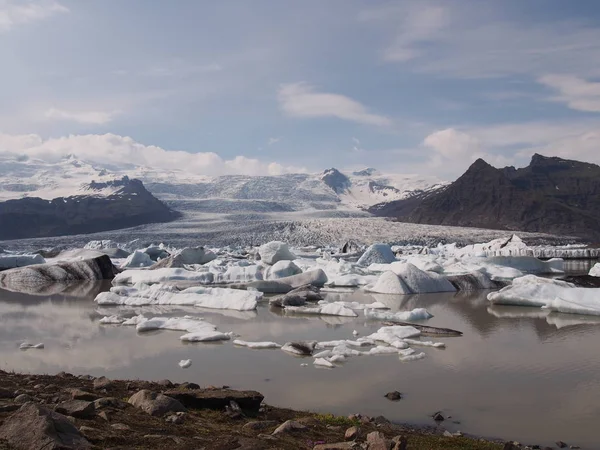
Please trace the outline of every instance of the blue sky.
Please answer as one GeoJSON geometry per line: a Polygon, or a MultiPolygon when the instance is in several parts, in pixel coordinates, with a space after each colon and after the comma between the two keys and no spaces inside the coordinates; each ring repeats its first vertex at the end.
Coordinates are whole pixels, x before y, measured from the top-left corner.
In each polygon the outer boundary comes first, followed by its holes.
{"type": "Polygon", "coordinates": [[[529,0],[391,1],[320,0],[296,2],[256,0],[252,1],[38,0],[0,0],[0,152],[55,158],[71,152],[88,159],[132,162],[179,167],[210,175],[218,173],[279,173],[298,170],[319,171],[327,167],[352,168],[371,166],[390,172],[434,174],[452,180],[479,156],[496,165],[524,165],[534,152],[600,163],[600,4],[596,1],[529,0]]]}

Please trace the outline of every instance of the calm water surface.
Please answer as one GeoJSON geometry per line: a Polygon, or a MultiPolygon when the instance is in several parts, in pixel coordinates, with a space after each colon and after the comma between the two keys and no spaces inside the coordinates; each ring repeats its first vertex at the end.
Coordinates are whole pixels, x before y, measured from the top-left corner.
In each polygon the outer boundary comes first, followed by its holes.
{"type": "Polygon", "coordinates": [[[233,331],[246,340],[273,340],[280,343],[302,339],[327,340],[352,338],[353,329],[364,335],[374,332],[381,324],[356,318],[282,316],[280,312],[263,305],[255,312],[214,312],[192,308],[142,308],[98,307],[92,302],[95,295],[108,286],[88,284],[76,286],[65,293],[30,295],[0,291],[0,365],[2,369],[38,373],[56,373],[62,370],[78,374],[106,375],[112,378],[167,379],[260,390],[271,405],[345,414],[358,412],[369,415],[383,415],[393,421],[435,425],[429,415],[440,409],[453,417],[442,424],[446,428],[485,436],[515,439],[525,443],[552,445],[558,439],[586,448],[600,448],[600,436],[597,432],[597,418],[600,414],[600,318],[545,313],[538,309],[487,305],[486,292],[405,296],[370,295],[362,293],[328,294],[330,298],[368,302],[383,301],[395,311],[425,306],[434,316],[426,324],[462,330],[465,336],[437,339],[447,343],[447,349],[423,348],[428,357],[420,361],[401,363],[395,355],[352,357],[343,366],[331,370],[312,367],[312,359],[297,358],[279,350],[252,350],[234,347],[230,342],[214,344],[183,344],[178,338],[182,332],[166,331],[138,334],[134,328],[98,324],[101,317],[112,314],[132,315],[138,313],[180,316],[187,314],[201,316],[223,331],[233,331]],[[17,348],[23,340],[45,343],[45,349],[21,351],[17,348]],[[399,402],[390,402],[382,396],[391,389],[401,391],[405,398],[399,402]],[[189,369],[179,369],[178,361],[190,358],[194,363],[189,369]]]}

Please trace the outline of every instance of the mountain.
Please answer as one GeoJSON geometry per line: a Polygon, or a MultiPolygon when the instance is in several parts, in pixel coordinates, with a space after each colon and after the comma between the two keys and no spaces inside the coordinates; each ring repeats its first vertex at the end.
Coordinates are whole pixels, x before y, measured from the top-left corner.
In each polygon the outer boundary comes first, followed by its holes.
{"type": "MultiPolygon", "coordinates": [[[[27,197],[0,202],[0,239],[5,240],[89,233],[125,228],[149,223],[170,221],[179,216],[147,191],[140,180],[132,180],[125,176],[121,179],[93,182],[77,186],[78,195],[56,198],[49,200],[36,197],[27,197]]],[[[25,188],[21,184],[19,193],[25,188]]]]}
{"type": "Polygon", "coordinates": [[[513,167],[494,168],[482,159],[475,161],[464,174],[453,183],[426,196],[415,204],[407,205],[407,200],[393,202],[381,208],[381,215],[393,216],[402,221],[429,224],[476,227],[551,233],[578,236],[591,240],[600,240],[600,166],[593,164],[535,154],[528,167],[517,169],[513,167]]]}
{"type": "Polygon", "coordinates": [[[104,165],[82,161],[74,155],[69,155],[59,161],[49,162],[37,159],[25,159],[0,154],[0,201],[30,197],[38,197],[49,200],[61,197],[96,195],[100,193],[88,190],[92,181],[100,183],[124,176],[141,180],[148,191],[173,209],[184,212],[219,213],[270,213],[300,211],[316,212],[335,215],[338,210],[344,213],[364,215],[366,209],[373,205],[410,197],[445,184],[436,178],[413,175],[382,174],[372,167],[351,173],[344,173],[334,168],[315,174],[300,173],[271,176],[226,175],[210,177],[182,171],[131,164],[124,166],[104,165]]]}

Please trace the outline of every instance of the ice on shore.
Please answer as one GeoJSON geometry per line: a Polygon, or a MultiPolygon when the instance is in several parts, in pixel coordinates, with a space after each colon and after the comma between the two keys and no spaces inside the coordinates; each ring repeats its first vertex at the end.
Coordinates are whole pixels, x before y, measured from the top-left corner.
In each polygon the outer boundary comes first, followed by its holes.
{"type": "Polygon", "coordinates": [[[262,293],[255,291],[247,291],[225,288],[196,286],[181,290],[174,286],[157,284],[149,286],[141,284],[134,287],[114,286],[110,292],[99,293],[95,300],[100,305],[127,305],[131,306],[152,305],[184,305],[215,309],[229,309],[241,311],[248,311],[255,310],[258,302],[262,297],[262,293]]]}
{"type": "Polygon", "coordinates": [[[536,306],[553,311],[571,314],[594,315],[600,315],[600,288],[581,288],[567,282],[537,277],[533,275],[528,275],[523,277],[515,279],[512,284],[499,291],[488,294],[487,298],[491,303],[496,304],[523,306],[536,306]]]}

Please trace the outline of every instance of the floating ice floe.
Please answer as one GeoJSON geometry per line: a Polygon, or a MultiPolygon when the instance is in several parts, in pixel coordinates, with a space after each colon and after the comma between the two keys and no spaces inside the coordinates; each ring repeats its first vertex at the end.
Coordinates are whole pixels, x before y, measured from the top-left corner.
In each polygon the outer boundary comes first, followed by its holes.
{"type": "Polygon", "coordinates": [[[600,277],[600,263],[597,263],[590,269],[589,274],[590,276],[599,277],[600,277]]]}
{"type": "Polygon", "coordinates": [[[258,252],[263,262],[269,265],[273,265],[279,261],[284,260],[292,261],[296,259],[296,256],[290,251],[288,246],[286,243],[278,241],[273,241],[259,247],[258,252]]]}
{"type": "Polygon", "coordinates": [[[371,319],[387,321],[397,321],[404,322],[411,321],[426,320],[434,316],[425,309],[417,308],[410,311],[405,311],[393,313],[391,312],[378,311],[367,308],[364,309],[364,314],[367,319],[371,319]]]}
{"type": "Polygon", "coordinates": [[[512,284],[497,292],[490,293],[487,297],[489,301],[495,304],[542,307],[548,310],[572,314],[593,315],[600,315],[600,288],[579,288],[568,282],[537,277],[533,275],[528,275],[523,277],[515,279],[512,284]]]}
{"type": "Polygon", "coordinates": [[[359,259],[357,263],[360,266],[366,267],[372,264],[377,263],[381,263],[388,264],[396,260],[395,256],[391,249],[391,247],[385,244],[372,244],[359,259]]]}
{"type": "Polygon", "coordinates": [[[111,315],[113,316],[106,316],[100,319],[99,322],[101,324],[121,324],[126,320],[116,315],[111,315]]]}
{"type": "Polygon", "coordinates": [[[335,368],[335,365],[331,362],[323,358],[316,358],[313,362],[314,365],[328,368],[335,368]]]}
{"type": "Polygon", "coordinates": [[[235,345],[251,348],[249,349],[268,349],[281,348],[282,346],[274,342],[250,342],[242,340],[237,340],[237,339],[233,341],[234,346],[235,345]]]}
{"type": "Polygon", "coordinates": [[[156,330],[168,330],[183,331],[188,332],[181,336],[179,340],[193,342],[204,342],[224,340],[229,340],[231,337],[231,333],[224,333],[217,331],[216,326],[207,322],[203,321],[199,319],[186,317],[180,318],[155,317],[141,322],[136,326],[136,331],[141,332],[156,330]]]}
{"type": "Polygon", "coordinates": [[[181,290],[174,286],[157,284],[149,286],[141,284],[134,287],[126,287],[118,286],[111,288],[111,292],[99,293],[95,300],[99,305],[127,305],[131,306],[152,305],[184,305],[216,309],[229,309],[241,311],[250,311],[256,309],[257,303],[262,297],[262,293],[255,291],[244,291],[235,289],[197,286],[181,290]]]}
{"type": "Polygon", "coordinates": [[[412,292],[400,277],[395,273],[391,271],[386,271],[379,277],[377,281],[373,286],[367,287],[367,291],[384,294],[389,294],[402,295],[411,294],[412,292]]]}
{"type": "Polygon", "coordinates": [[[2,270],[38,264],[45,264],[46,260],[42,256],[38,254],[20,254],[22,255],[14,254],[0,254],[0,270],[2,270]]]}
{"type": "Polygon", "coordinates": [[[288,342],[283,345],[280,349],[286,352],[301,356],[308,356],[312,355],[312,354],[315,349],[317,342],[315,341],[304,341],[300,342],[288,342]]]}
{"type": "Polygon", "coordinates": [[[203,284],[211,284],[214,280],[214,274],[208,271],[200,272],[191,271],[180,268],[160,268],[162,269],[139,271],[141,270],[127,270],[117,275],[113,280],[113,285],[124,284],[131,284],[144,283],[149,284],[162,283],[172,281],[185,281],[203,284]]]}
{"type": "Polygon", "coordinates": [[[179,366],[182,368],[189,368],[192,364],[191,358],[186,360],[182,360],[179,362],[179,366]]]}
{"type": "Polygon", "coordinates": [[[423,341],[411,339],[405,339],[403,340],[406,344],[410,345],[427,347],[440,348],[445,348],[445,343],[439,342],[427,341],[423,341]]]}
{"type": "Polygon", "coordinates": [[[270,280],[274,280],[291,276],[301,274],[302,271],[293,261],[283,260],[279,260],[273,266],[268,266],[264,272],[265,279],[270,280]]]}
{"type": "Polygon", "coordinates": [[[20,344],[19,348],[22,350],[33,349],[44,349],[44,343],[32,344],[25,342],[21,344],[20,344]]]}
{"type": "Polygon", "coordinates": [[[125,261],[120,267],[121,269],[130,268],[135,268],[150,267],[156,263],[149,257],[147,253],[137,250],[129,255],[125,261]]]}
{"type": "Polygon", "coordinates": [[[287,313],[309,314],[312,315],[330,315],[334,316],[355,317],[359,316],[351,309],[339,304],[335,303],[329,303],[316,307],[304,307],[286,306],[284,310],[287,313]]]}

